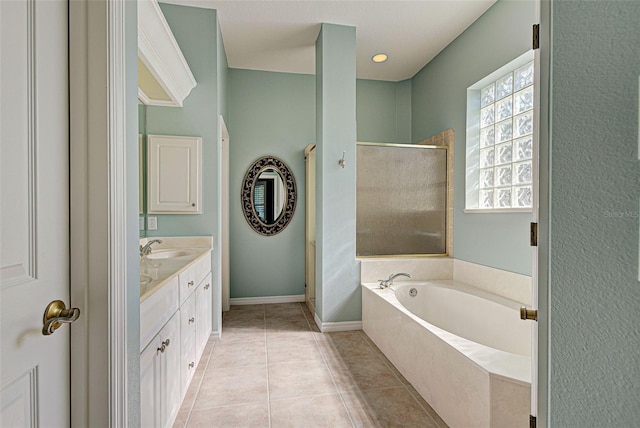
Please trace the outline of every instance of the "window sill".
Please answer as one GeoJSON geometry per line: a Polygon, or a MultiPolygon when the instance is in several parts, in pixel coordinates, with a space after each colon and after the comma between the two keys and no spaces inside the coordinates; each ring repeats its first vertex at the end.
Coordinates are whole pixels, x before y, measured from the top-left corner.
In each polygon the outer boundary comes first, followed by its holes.
{"type": "Polygon", "coordinates": [[[471,209],[465,209],[462,211],[466,214],[493,214],[514,213],[531,213],[533,212],[532,208],[482,208],[484,209],[476,208],[471,209]]]}

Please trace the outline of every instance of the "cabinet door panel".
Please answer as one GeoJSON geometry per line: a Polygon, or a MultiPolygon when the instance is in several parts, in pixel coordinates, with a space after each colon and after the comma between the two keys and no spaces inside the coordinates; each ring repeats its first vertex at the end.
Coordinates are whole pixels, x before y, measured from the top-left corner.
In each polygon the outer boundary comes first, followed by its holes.
{"type": "Polygon", "coordinates": [[[196,304],[197,306],[196,313],[198,321],[196,324],[196,347],[197,357],[200,358],[205,347],[212,330],[212,276],[210,272],[200,285],[196,293],[196,304]]]}
{"type": "Polygon", "coordinates": [[[157,350],[161,345],[161,341],[159,336],[154,336],[144,351],[140,354],[140,389],[141,411],[141,427],[146,428],[154,428],[161,425],[160,382],[160,375],[161,353],[157,350]]]}
{"type": "Polygon", "coordinates": [[[194,292],[186,301],[180,309],[181,327],[181,356],[180,360],[181,380],[181,385],[182,397],[186,392],[186,390],[196,368],[196,325],[199,320],[196,311],[196,295],[194,292]]]}
{"type": "Polygon", "coordinates": [[[189,213],[196,214],[201,213],[201,151],[202,139],[198,137],[188,137],[153,135],[148,135],[148,213],[189,213]]]}
{"type": "Polygon", "coordinates": [[[177,312],[163,328],[159,335],[165,347],[161,355],[161,371],[160,375],[161,383],[161,426],[166,427],[171,427],[179,409],[181,402],[181,385],[180,362],[181,351],[180,348],[180,320],[177,312]]]}

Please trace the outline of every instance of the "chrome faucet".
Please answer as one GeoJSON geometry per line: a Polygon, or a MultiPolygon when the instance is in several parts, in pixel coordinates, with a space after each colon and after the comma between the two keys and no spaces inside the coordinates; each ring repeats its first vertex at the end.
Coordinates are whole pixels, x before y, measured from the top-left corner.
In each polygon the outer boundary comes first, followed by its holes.
{"type": "Polygon", "coordinates": [[[151,245],[155,243],[162,243],[162,240],[158,239],[154,239],[152,240],[147,242],[144,246],[140,245],[140,250],[139,248],[140,253],[140,257],[143,257],[151,253],[152,251],[151,245]]]}
{"type": "Polygon", "coordinates": [[[411,279],[411,275],[407,273],[398,273],[396,274],[392,274],[385,280],[378,280],[380,281],[379,288],[383,289],[393,285],[393,280],[398,277],[400,276],[404,276],[411,279]]]}

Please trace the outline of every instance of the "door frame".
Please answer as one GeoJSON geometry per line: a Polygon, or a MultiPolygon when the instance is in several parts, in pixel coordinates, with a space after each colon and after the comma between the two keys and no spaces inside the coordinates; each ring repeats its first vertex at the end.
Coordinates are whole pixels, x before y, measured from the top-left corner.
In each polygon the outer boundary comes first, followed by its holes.
{"type": "Polygon", "coordinates": [[[549,361],[550,355],[549,340],[550,336],[549,325],[549,259],[550,215],[550,189],[549,172],[551,167],[550,150],[551,138],[550,133],[551,121],[550,101],[550,83],[552,76],[551,64],[552,24],[551,6],[553,0],[538,0],[537,9],[539,13],[538,19],[539,25],[539,85],[538,158],[538,231],[537,266],[537,308],[538,312],[537,331],[538,342],[537,379],[537,407],[536,424],[537,428],[546,428],[549,424],[549,361]]]}
{"type": "MultiPolygon", "coordinates": [[[[315,166],[312,174],[310,167],[311,152],[316,149],[316,144],[309,144],[304,148],[305,164],[305,303],[315,317],[315,300],[311,303],[311,299],[316,297],[315,275],[315,251],[311,255],[315,239],[315,218],[312,225],[311,219],[311,215],[315,216],[315,199],[316,195],[315,166]]],[[[314,153],[314,161],[315,159],[315,151],[314,153]]]]}
{"type": "Polygon", "coordinates": [[[72,326],[71,335],[71,419],[72,426],[127,426],[129,421],[128,406],[128,364],[134,365],[127,357],[127,300],[126,293],[127,271],[126,134],[125,18],[134,19],[131,15],[136,6],[126,6],[127,2],[115,0],[69,0],[70,155],[71,305],[81,307],[82,317],[72,326]]]}
{"type": "MultiPolygon", "coordinates": [[[[222,308],[223,312],[229,311],[230,307],[230,213],[229,215],[230,187],[230,136],[224,118],[220,115],[218,128],[220,133],[219,137],[221,154],[221,175],[220,180],[221,186],[220,190],[221,200],[221,284],[222,308]]],[[[218,337],[221,333],[221,320],[218,324],[218,337]]]]}

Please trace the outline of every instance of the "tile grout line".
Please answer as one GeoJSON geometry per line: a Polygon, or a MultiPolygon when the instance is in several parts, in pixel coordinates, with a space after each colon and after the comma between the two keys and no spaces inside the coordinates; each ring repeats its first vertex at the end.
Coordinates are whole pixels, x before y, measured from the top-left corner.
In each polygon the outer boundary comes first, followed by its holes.
{"type": "Polygon", "coordinates": [[[265,363],[266,379],[267,383],[266,387],[267,399],[268,427],[271,428],[272,424],[271,405],[270,390],[269,375],[268,352],[268,346],[267,327],[267,323],[266,308],[263,304],[263,320],[264,336],[265,358],[265,363]]]}
{"type": "MultiPolygon", "coordinates": [[[[364,338],[368,346],[376,353],[378,357],[387,368],[394,376],[398,380],[402,386],[409,394],[412,398],[418,405],[427,415],[433,422],[437,426],[441,426],[431,415],[424,407],[407,386],[405,382],[397,375],[399,374],[401,375],[400,371],[395,367],[382,351],[378,348],[373,346],[373,343],[369,337],[361,329],[360,333],[364,338]],[[392,364],[393,368],[388,365],[392,364]]],[[[406,380],[406,378],[402,377],[406,380]]]]}
{"type": "MultiPolygon", "coordinates": [[[[342,393],[338,387],[334,376],[332,372],[322,351],[318,342],[318,338],[316,334],[314,334],[313,337],[319,352],[322,360],[325,366],[328,371],[333,383],[336,390],[351,423],[354,428],[356,427],[356,425],[350,411],[346,404],[345,400],[342,393]]],[[[305,311],[303,309],[303,315],[311,331],[316,333],[312,330],[310,322],[305,311]]],[[[323,333],[320,331],[321,335],[323,333]]]]}
{"type": "Polygon", "coordinates": [[[188,411],[187,417],[185,421],[184,428],[188,428],[189,421],[198,396],[208,368],[213,350],[217,342],[215,339],[212,343],[211,349],[209,350],[209,354],[206,358],[206,361],[201,378],[198,383],[194,397],[188,411]]]}
{"type": "Polygon", "coordinates": [[[407,386],[403,384],[403,386],[414,400],[433,422],[435,426],[440,427],[441,427],[441,424],[434,419],[431,415],[424,407],[421,403],[419,399],[415,397],[415,396],[412,392],[407,386]]]}

